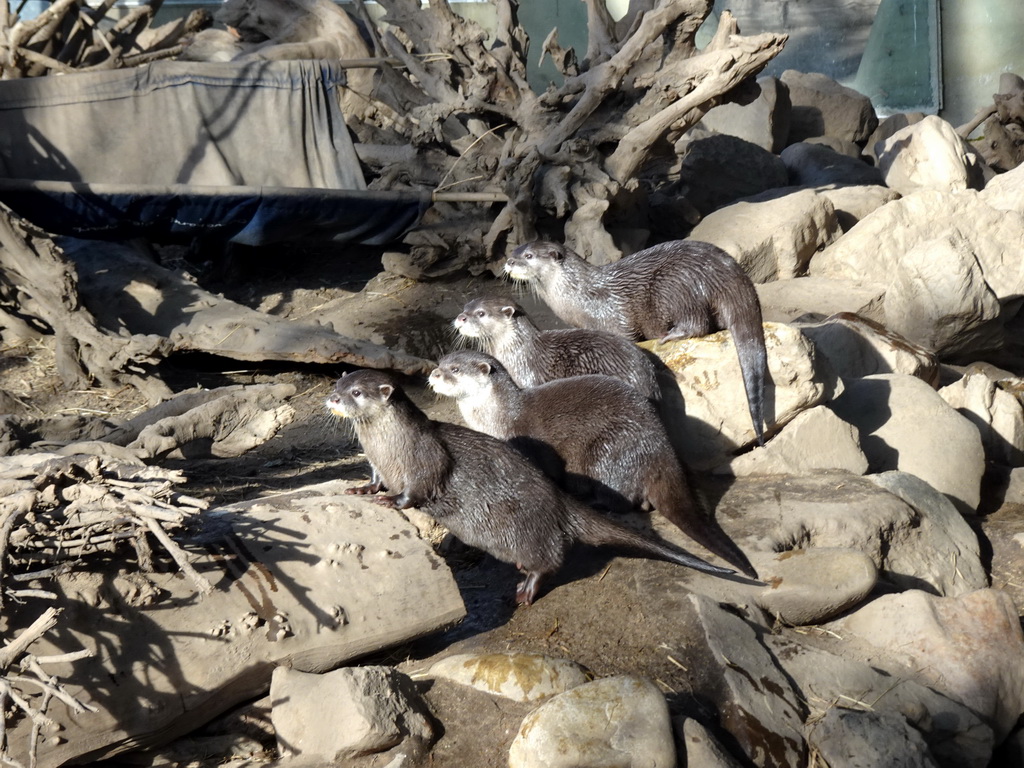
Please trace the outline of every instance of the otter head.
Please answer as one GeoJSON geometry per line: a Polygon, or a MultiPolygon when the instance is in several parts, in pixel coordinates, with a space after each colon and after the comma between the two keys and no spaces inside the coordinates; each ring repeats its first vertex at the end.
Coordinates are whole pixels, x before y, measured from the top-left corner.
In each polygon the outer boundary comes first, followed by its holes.
{"type": "Polygon", "coordinates": [[[569,252],[560,244],[548,241],[536,241],[517,247],[507,258],[503,269],[512,279],[529,282],[538,282],[542,283],[554,276],[560,271],[569,252]]]}
{"type": "Polygon", "coordinates": [[[521,308],[513,302],[492,298],[479,298],[470,301],[464,307],[463,312],[458,315],[454,322],[454,326],[462,336],[481,339],[487,341],[501,334],[502,330],[510,325],[517,316],[523,315],[521,308]]]}
{"type": "Polygon", "coordinates": [[[330,412],[343,418],[358,420],[365,420],[391,406],[396,393],[400,391],[391,377],[380,371],[362,370],[356,372],[344,374],[336,383],[334,390],[326,399],[325,404],[330,412]]]}
{"type": "Polygon", "coordinates": [[[492,357],[483,353],[468,351],[458,351],[443,356],[429,376],[430,387],[439,394],[449,396],[459,400],[485,394],[490,390],[493,384],[492,379],[501,369],[500,364],[492,357]]]}

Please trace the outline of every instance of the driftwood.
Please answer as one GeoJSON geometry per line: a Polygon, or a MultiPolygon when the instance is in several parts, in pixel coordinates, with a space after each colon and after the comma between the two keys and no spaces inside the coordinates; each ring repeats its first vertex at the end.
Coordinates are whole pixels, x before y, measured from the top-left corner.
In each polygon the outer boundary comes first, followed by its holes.
{"type": "Polygon", "coordinates": [[[582,53],[560,47],[555,29],[539,46],[541,56],[551,56],[565,81],[537,95],[527,82],[528,38],[517,18],[517,2],[494,0],[496,24],[491,37],[477,24],[455,14],[446,0],[423,6],[416,0],[380,0],[385,16],[373,22],[360,0],[353,5],[370,44],[365,45],[331,0],[230,0],[217,15],[237,31],[239,40],[261,39],[256,50],[239,45],[234,57],[318,55],[325,50],[344,58],[371,56],[372,69],[353,65],[348,84],[359,97],[345,99],[349,125],[366,148],[359,155],[372,173],[371,188],[418,187],[441,193],[466,193],[471,204],[438,200],[422,226],[406,236],[407,260],[427,275],[476,268],[503,255],[507,247],[546,234],[567,239],[577,252],[599,262],[620,256],[615,230],[649,231],[649,195],[670,188],[672,180],[658,177],[656,160],[710,108],[726,100],[782,50],[786,35],[739,36],[736,20],[725,12],[711,45],[699,51],[694,42],[696,32],[712,8],[711,0],[664,0],[632,3],[626,17],[615,23],[601,0],[587,0],[589,47],[582,53]]]}
{"type": "Polygon", "coordinates": [[[0,206],[0,329],[10,326],[20,330],[29,325],[51,333],[55,336],[57,372],[67,387],[87,386],[96,383],[116,389],[126,385],[135,387],[154,403],[170,395],[170,390],[154,373],[154,366],[169,350],[168,340],[156,335],[118,335],[99,328],[90,312],[80,304],[78,288],[78,276],[74,266],[47,236],[26,227],[4,208],[0,206]]]}
{"type": "Polygon", "coordinates": [[[105,0],[94,7],[81,0],[56,0],[36,18],[24,21],[14,13],[8,0],[0,0],[0,76],[4,79],[106,69],[138,65],[160,58],[173,57],[181,52],[183,42],[212,23],[212,16],[206,11],[195,11],[186,18],[152,29],[149,25],[162,4],[160,0],[133,8],[108,29],[100,29],[100,23],[114,6],[114,0],[105,0]]]}
{"type": "MultiPolygon", "coordinates": [[[[151,467],[138,467],[92,456],[61,456],[38,453],[0,459],[0,602],[57,601],[58,595],[45,588],[48,580],[93,557],[117,557],[121,564],[130,563],[133,551],[135,566],[144,573],[156,570],[153,539],[201,595],[209,594],[214,587],[192,566],[188,554],[173,540],[171,532],[183,529],[191,518],[209,505],[174,490],[184,480],[180,473],[151,467]]],[[[7,765],[34,764],[39,741],[59,733],[61,715],[52,710],[55,700],[74,713],[96,711],[70,694],[56,677],[44,669],[51,664],[72,662],[92,655],[88,648],[58,656],[38,657],[30,653],[30,646],[58,624],[61,607],[47,607],[31,625],[0,647],[0,762],[7,765]],[[7,734],[11,718],[29,717],[32,722],[28,745],[8,743],[7,734]]]]}
{"type": "Polygon", "coordinates": [[[983,108],[968,122],[957,129],[958,134],[966,139],[981,126],[980,136],[974,143],[988,165],[1000,173],[1011,170],[1024,162],[1024,79],[1013,73],[1004,73],[999,77],[1000,92],[993,95],[993,103],[983,108]]]}

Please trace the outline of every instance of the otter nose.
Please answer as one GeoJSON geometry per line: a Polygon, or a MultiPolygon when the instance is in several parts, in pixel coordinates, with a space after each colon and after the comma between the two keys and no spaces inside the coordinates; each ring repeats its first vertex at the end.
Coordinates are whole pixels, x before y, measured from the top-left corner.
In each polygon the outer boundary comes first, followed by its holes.
{"type": "Polygon", "coordinates": [[[457,325],[466,323],[468,319],[466,313],[460,313],[455,319],[455,324],[457,325]]]}

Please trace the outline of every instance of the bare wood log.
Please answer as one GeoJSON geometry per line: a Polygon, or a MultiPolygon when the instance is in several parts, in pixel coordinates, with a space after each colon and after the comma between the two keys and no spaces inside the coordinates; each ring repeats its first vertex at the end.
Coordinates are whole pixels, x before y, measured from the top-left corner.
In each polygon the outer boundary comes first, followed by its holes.
{"type": "Polygon", "coordinates": [[[199,593],[205,596],[213,592],[213,585],[192,566],[183,550],[171,539],[157,521],[150,519],[138,522],[148,526],[153,535],[172,556],[182,571],[193,583],[199,593]]]}
{"type": "Polygon", "coordinates": [[[687,94],[641,125],[634,128],[624,136],[606,163],[606,167],[614,178],[621,182],[632,177],[647,158],[650,148],[656,139],[663,135],[673,126],[680,131],[693,124],[700,116],[691,113],[717,96],[735,87],[746,78],[760,71],[768,61],[780,52],[786,40],[785,36],[765,34],[752,38],[743,38],[738,48],[709,53],[717,60],[701,82],[687,94]]]}
{"type": "Polygon", "coordinates": [[[166,339],[153,336],[134,336],[127,338],[108,334],[98,329],[90,313],[79,304],[76,271],[50,239],[32,234],[4,208],[0,208],[0,281],[16,285],[36,301],[43,321],[53,329],[57,344],[57,371],[67,386],[86,386],[95,380],[114,389],[126,384],[137,388],[154,403],[170,395],[170,389],[152,373],[152,368],[169,347],[166,339]]]}
{"type": "Polygon", "coordinates": [[[609,11],[605,0],[586,0],[586,4],[588,20],[588,44],[585,61],[590,68],[610,58],[616,50],[615,23],[609,11]]]}
{"type": "Polygon", "coordinates": [[[15,638],[7,642],[0,650],[0,670],[6,670],[25,652],[30,645],[55,626],[62,610],[55,608],[48,608],[27,628],[15,638]]]}

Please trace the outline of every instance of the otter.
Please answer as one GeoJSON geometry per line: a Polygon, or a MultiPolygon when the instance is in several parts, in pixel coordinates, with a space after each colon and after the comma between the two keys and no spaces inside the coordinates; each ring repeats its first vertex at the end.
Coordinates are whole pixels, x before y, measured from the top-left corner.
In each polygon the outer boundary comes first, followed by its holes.
{"type": "Polygon", "coordinates": [[[520,387],[531,387],[556,379],[589,374],[602,374],[621,379],[656,403],[661,397],[655,366],[646,352],[622,336],[598,330],[577,329],[540,330],[519,305],[512,301],[494,298],[476,298],[467,303],[453,324],[461,335],[474,339],[484,351],[498,359],[520,387]]]}
{"type": "Polygon", "coordinates": [[[507,259],[503,269],[511,278],[531,284],[558,317],[571,325],[608,331],[633,339],[657,339],[663,342],[705,335],[721,329],[730,330],[736,347],[754,431],[759,444],[764,445],[764,387],[768,374],[761,305],[752,281],[730,255],[711,243],[679,240],[656,245],[601,267],[591,265],[565,245],[541,240],[517,247],[507,259]]]}
{"type": "Polygon", "coordinates": [[[496,359],[483,353],[464,350],[443,356],[429,378],[430,386],[439,393],[455,398],[467,426],[508,441],[581,500],[614,511],[653,507],[695,541],[755,579],[756,574],[748,560],[697,501],[687,481],[686,471],[671,445],[655,406],[628,385],[607,376],[591,375],[561,379],[530,388],[520,388],[496,359]],[[551,454],[563,463],[551,474],[551,454]]]}
{"type": "Polygon", "coordinates": [[[544,579],[560,569],[572,544],[577,541],[592,545],[611,545],[722,577],[735,576],[735,571],[710,564],[680,548],[648,538],[606,519],[565,493],[516,450],[503,441],[459,425],[432,420],[410,400],[391,375],[380,371],[365,369],[342,376],[324,404],[332,413],[350,420],[373,469],[372,483],[349,490],[353,493],[376,493],[386,490],[389,495],[375,496],[372,501],[391,508],[417,507],[431,515],[464,543],[482,549],[500,560],[515,564],[526,576],[516,589],[516,604],[532,604],[544,579]]]}

